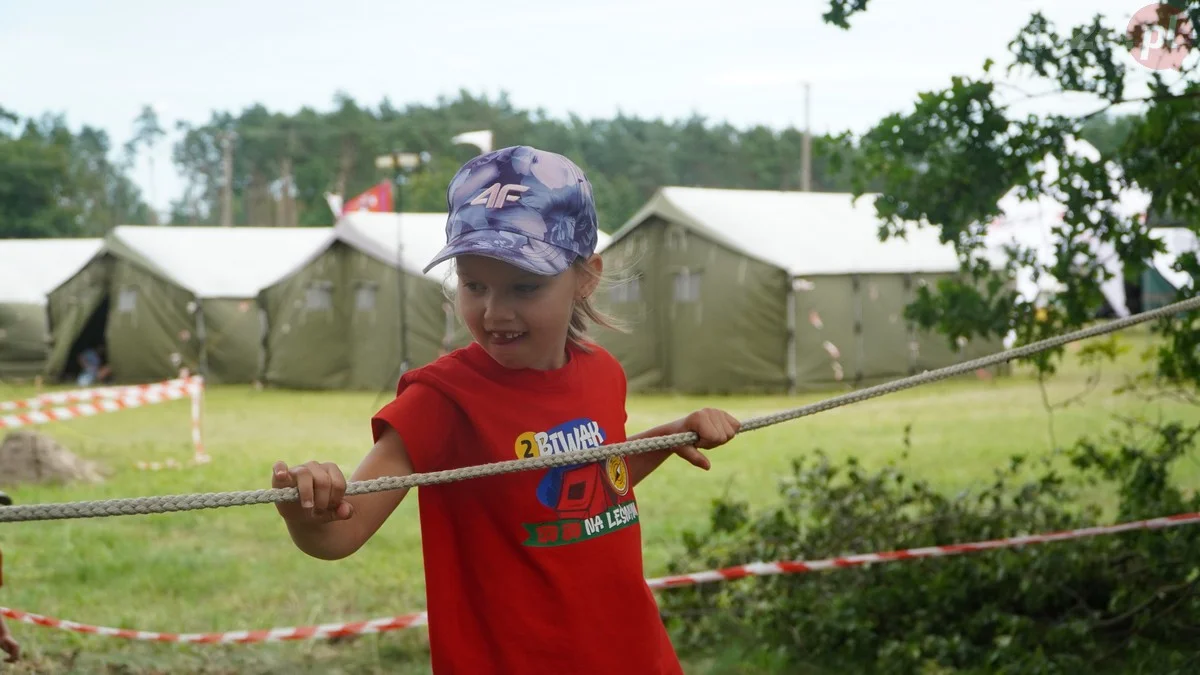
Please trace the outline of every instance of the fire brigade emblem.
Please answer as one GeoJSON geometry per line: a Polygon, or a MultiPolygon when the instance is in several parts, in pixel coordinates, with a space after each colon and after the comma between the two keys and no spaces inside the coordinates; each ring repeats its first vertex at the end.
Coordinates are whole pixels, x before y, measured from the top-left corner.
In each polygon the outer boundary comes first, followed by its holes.
{"type": "Polygon", "coordinates": [[[606,470],[609,483],[618,494],[622,496],[628,492],[629,482],[628,471],[626,463],[623,457],[617,456],[608,458],[606,462],[606,470]]]}

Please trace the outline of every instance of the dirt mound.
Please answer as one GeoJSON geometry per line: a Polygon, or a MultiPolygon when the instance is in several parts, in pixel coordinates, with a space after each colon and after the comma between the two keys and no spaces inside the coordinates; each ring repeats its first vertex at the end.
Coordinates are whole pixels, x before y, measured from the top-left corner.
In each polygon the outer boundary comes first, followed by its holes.
{"type": "Polygon", "coordinates": [[[103,480],[103,475],[98,464],[78,458],[51,437],[31,431],[19,430],[8,434],[0,444],[0,486],[9,486],[28,483],[42,483],[99,482],[103,480]]]}

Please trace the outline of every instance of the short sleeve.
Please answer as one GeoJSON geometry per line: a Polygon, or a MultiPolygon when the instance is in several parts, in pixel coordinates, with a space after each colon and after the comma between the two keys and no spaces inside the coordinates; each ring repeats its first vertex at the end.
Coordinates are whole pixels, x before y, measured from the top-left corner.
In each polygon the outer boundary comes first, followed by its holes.
{"type": "Polygon", "coordinates": [[[422,473],[448,468],[454,445],[454,430],[463,428],[464,416],[461,410],[444,395],[431,386],[421,383],[413,383],[371,418],[373,440],[377,442],[387,427],[393,428],[402,439],[415,472],[422,473]]]}

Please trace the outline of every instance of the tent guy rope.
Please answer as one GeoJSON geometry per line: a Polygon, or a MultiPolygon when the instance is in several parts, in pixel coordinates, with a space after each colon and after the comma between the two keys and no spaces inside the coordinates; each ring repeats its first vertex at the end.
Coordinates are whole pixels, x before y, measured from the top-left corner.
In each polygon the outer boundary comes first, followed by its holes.
{"type": "MultiPolygon", "coordinates": [[[[741,425],[741,432],[754,430],[988,367],[1081,340],[1121,330],[1141,323],[1200,308],[1199,296],[1144,312],[950,366],[848,393],[801,407],[746,420],[741,425]]],[[[296,488],[272,488],[258,490],[157,496],[0,507],[0,522],[11,522],[151,514],[257,504],[294,502],[299,499],[296,488]]],[[[581,451],[471,466],[449,470],[348,482],[345,495],[353,495],[439,484],[514,472],[585,463],[620,455],[627,456],[694,443],[697,435],[689,432],[606,445],[581,451]]]]}

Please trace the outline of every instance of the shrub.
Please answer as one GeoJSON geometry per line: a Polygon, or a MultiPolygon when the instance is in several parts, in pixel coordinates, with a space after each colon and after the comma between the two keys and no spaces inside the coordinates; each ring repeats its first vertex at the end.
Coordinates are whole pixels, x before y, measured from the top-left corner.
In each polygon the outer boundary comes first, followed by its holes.
{"type": "MultiPolygon", "coordinates": [[[[739,648],[779,655],[794,669],[831,666],[834,672],[912,673],[916,672],[1063,673],[1115,670],[1122,672],[1200,672],[1200,654],[1193,644],[1200,630],[1200,526],[1182,526],[937,558],[892,562],[857,568],[758,578],[672,589],[659,595],[663,614],[681,652],[695,654],[739,648]]],[[[674,573],[761,561],[804,560],[998,538],[1088,526],[1112,521],[1084,497],[1105,488],[1115,491],[1116,517],[1123,521],[1200,511],[1200,498],[1186,495],[1171,479],[1172,466],[1192,447],[1200,427],[1128,420],[1118,432],[1098,442],[1083,441],[1055,456],[1033,461],[1017,456],[982,488],[949,497],[906,475],[898,462],[870,471],[852,458],[835,463],[822,451],[796,463],[781,484],[779,505],[754,514],[744,502],[723,499],[713,502],[708,530],[684,533],[685,552],[670,564],[674,573]]]]}

